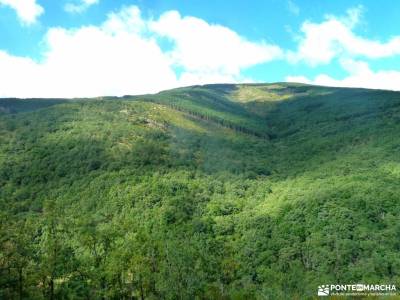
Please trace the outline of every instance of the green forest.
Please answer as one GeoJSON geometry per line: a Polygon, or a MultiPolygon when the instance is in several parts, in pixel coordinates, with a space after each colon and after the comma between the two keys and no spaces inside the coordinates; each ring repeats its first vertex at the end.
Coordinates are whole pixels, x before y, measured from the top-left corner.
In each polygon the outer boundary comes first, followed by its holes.
{"type": "Polygon", "coordinates": [[[166,91],[151,95],[78,99],[0,99],[0,299],[311,299],[316,298],[318,286],[322,284],[349,283],[400,284],[400,93],[390,91],[327,87],[285,83],[270,84],[216,85],[193,86],[166,91]]]}

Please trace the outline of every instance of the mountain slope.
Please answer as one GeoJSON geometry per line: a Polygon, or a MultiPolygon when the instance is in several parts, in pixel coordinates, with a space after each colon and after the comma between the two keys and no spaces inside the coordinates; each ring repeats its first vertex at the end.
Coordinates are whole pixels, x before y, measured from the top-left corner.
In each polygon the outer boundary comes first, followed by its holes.
{"type": "Polygon", "coordinates": [[[374,90],[330,88],[297,84],[277,83],[271,84],[194,86],[167,91],[154,95],[111,97],[94,99],[22,100],[14,99],[0,100],[0,298],[56,298],[93,299],[158,298],[175,299],[310,298],[315,296],[318,285],[336,283],[399,283],[400,215],[400,142],[400,93],[374,90]]]}

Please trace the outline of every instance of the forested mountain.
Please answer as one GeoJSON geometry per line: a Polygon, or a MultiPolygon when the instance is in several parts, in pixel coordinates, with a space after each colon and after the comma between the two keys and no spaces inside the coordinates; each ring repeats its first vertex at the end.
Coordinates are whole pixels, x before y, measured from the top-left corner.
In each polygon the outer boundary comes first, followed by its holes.
{"type": "Polygon", "coordinates": [[[273,84],[211,85],[182,88],[151,95],[81,99],[0,99],[0,299],[303,299],[316,297],[318,285],[340,283],[400,283],[400,92],[374,90],[333,88],[284,83],[273,84]]]}

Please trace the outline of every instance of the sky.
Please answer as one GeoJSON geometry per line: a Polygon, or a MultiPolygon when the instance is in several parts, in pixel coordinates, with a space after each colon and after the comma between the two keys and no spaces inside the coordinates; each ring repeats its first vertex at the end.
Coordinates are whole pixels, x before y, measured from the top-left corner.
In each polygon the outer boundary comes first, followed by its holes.
{"type": "Polygon", "coordinates": [[[223,0],[44,0],[0,0],[0,97],[30,98],[118,96],[151,93],[182,86],[213,83],[276,82],[288,81],[322,85],[400,90],[400,1],[394,0],[265,0],[261,1],[223,0]]]}

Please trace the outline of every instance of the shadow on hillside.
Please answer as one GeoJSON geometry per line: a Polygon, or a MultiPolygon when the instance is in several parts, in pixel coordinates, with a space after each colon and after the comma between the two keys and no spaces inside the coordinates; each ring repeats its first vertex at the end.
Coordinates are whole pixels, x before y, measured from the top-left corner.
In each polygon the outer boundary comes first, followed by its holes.
{"type": "Polygon", "coordinates": [[[65,103],[71,100],[63,99],[20,99],[4,98],[0,100],[0,113],[14,114],[16,113],[33,111],[59,104],[65,103]]]}
{"type": "MultiPolygon", "coordinates": [[[[277,153],[274,153],[275,168],[280,169],[279,173],[296,175],[306,170],[317,168],[322,164],[338,158],[349,153],[357,153],[357,151],[370,151],[372,156],[383,156],[390,150],[385,148],[395,147],[394,140],[399,139],[400,113],[400,98],[396,92],[346,89],[333,89],[332,93],[323,97],[319,96],[303,96],[277,102],[272,110],[269,106],[266,116],[267,125],[271,130],[273,139],[271,141],[272,146],[277,153]],[[380,147],[382,152],[375,154],[373,148],[378,152],[380,147]]],[[[252,105],[251,101],[248,105],[252,105]]]]}
{"type": "MultiPolygon", "coordinates": [[[[8,160],[1,167],[1,187],[10,181],[17,186],[30,186],[36,192],[41,186],[71,182],[80,178],[98,176],[109,171],[129,170],[134,173],[166,172],[176,168],[194,170],[208,174],[225,173],[246,178],[269,177],[279,179],[298,176],[306,172],[313,173],[317,176],[328,176],[336,161],[344,165],[343,172],[363,167],[362,161],[379,164],[385,156],[385,160],[396,160],[397,149],[395,142],[399,137],[399,128],[400,100],[395,93],[378,91],[338,90],[337,93],[324,97],[301,97],[280,102],[276,106],[267,116],[267,121],[277,134],[276,138],[270,141],[235,132],[204,120],[196,120],[206,130],[202,134],[175,124],[169,124],[165,132],[154,129],[154,134],[146,135],[134,143],[132,148],[114,155],[109,154],[117,142],[104,133],[110,129],[100,126],[96,130],[101,133],[101,138],[89,139],[83,135],[74,136],[62,131],[58,139],[46,139],[46,135],[52,134],[61,128],[47,130],[42,126],[46,117],[35,116],[37,124],[31,124],[29,130],[16,137],[12,151],[23,155],[17,159],[10,155],[8,160]]],[[[52,118],[52,123],[56,124],[61,118],[68,119],[68,114],[57,113],[52,118]]],[[[128,138],[129,128],[125,132],[128,138]]]]}

